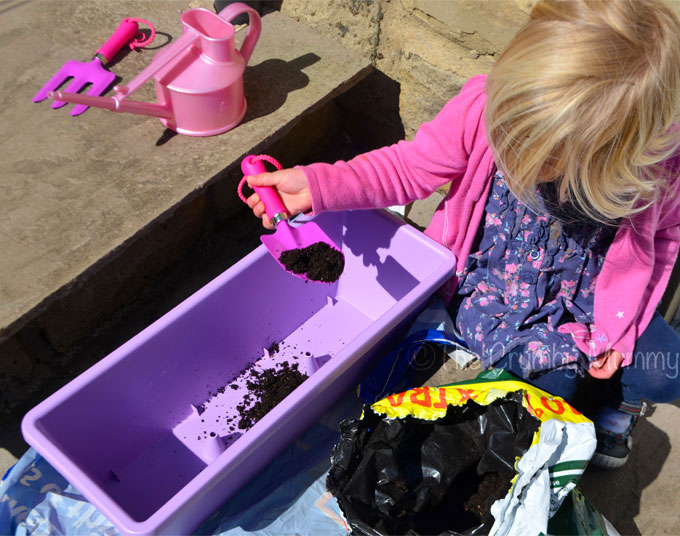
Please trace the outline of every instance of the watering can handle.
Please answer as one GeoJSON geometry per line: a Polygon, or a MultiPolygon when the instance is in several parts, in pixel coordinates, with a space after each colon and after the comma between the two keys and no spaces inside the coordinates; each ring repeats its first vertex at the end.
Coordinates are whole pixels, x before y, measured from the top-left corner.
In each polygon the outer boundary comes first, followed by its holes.
{"type": "Polygon", "coordinates": [[[247,34],[241,46],[240,51],[245,63],[247,64],[253,51],[259,37],[261,30],[261,20],[257,11],[245,4],[240,2],[236,2],[228,5],[218,13],[218,16],[229,22],[240,14],[247,13],[249,17],[249,24],[247,34]]]}

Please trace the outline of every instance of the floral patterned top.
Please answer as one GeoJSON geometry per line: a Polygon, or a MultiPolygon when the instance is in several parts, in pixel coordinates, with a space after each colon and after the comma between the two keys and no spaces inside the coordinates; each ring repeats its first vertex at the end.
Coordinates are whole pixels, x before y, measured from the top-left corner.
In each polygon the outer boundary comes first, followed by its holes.
{"type": "Polygon", "coordinates": [[[587,357],[577,349],[570,334],[559,333],[556,327],[565,322],[593,323],[594,291],[597,277],[616,228],[592,222],[574,221],[564,209],[558,210],[553,187],[547,186],[538,191],[538,214],[518,200],[509,190],[501,173],[496,172],[486,207],[486,216],[478,251],[469,256],[458,290],[456,322],[457,328],[472,351],[479,355],[486,368],[513,350],[523,345],[521,363],[527,377],[555,368],[587,368],[587,357]]]}

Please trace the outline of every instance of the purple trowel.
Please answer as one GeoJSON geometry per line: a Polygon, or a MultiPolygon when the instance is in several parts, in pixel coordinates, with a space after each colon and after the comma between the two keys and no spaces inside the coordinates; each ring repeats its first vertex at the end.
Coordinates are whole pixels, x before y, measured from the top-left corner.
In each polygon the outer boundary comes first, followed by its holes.
{"type": "MultiPolygon", "coordinates": [[[[261,240],[274,258],[286,271],[307,281],[332,283],[338,279],[344,268],[344,254],[318,225],[312,222],[307,222],[295,227],[288,223],[289,215],[281,199],[273,187],[254,186],[253,189],[257,192],[265,206],[267,216],[277,229],[273,234],[261,236],[261,240]]],[[[241,167],[245,176],[257,175],[266,171],[262,160],[270,161],[280,169],[280,165],[273,159],[264,155],[256,156],[250,155],[243,159],[241,167]]],[[[243,183],[239,187],[239,195],[246,201],[240,191],[243,183]]]]}

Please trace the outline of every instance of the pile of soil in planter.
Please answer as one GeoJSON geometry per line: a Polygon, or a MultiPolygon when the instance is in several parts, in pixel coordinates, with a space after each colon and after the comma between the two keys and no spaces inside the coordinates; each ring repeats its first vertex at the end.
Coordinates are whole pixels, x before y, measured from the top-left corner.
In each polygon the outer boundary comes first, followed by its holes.
{"type": "Polygon", "coordinates": [[[318,242],[306,247],[283,251],[279,258],[279,262],[284,266],[286,270],[295,274],[302,275],[311,281],[328,282],[333,282],[337,280],[343,272],[345,262],[343,253],[324,242],[318,242]]]}
{"type": "Polygon", "coordinates": [[[238,424],[239,429],[245,430],[250,428],[276,406],[280,402],[308,378],[306,374],[299,371],[297,363],[291,365],[286,361],[280,364],[278,369],[267,369],[261,372],[250,368],[250,377],[246,382],[249,392],[244,398],[243,403],[237,405],[236,408],[240,416],[238,424]]]}

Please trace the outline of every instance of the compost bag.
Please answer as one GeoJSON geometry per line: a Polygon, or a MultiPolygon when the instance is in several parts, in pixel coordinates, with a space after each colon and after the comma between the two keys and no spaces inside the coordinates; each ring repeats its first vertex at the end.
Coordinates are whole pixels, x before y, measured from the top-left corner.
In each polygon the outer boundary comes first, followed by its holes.
{"type": "Polygon", "coordinates": [[[530,534],[547,533],[549,520],[575,486],[595,448],[595,436],[592,423],[563,400],[525,383],[502,371],[481,374],[476,380],[437,387],[420,387],[389,396],[364,408],[360,419],[342,421],[340,427],[341,439],[332,452],[327,488],[336,498],[354,534],[377,536],[383,535],[530,534]]]}

